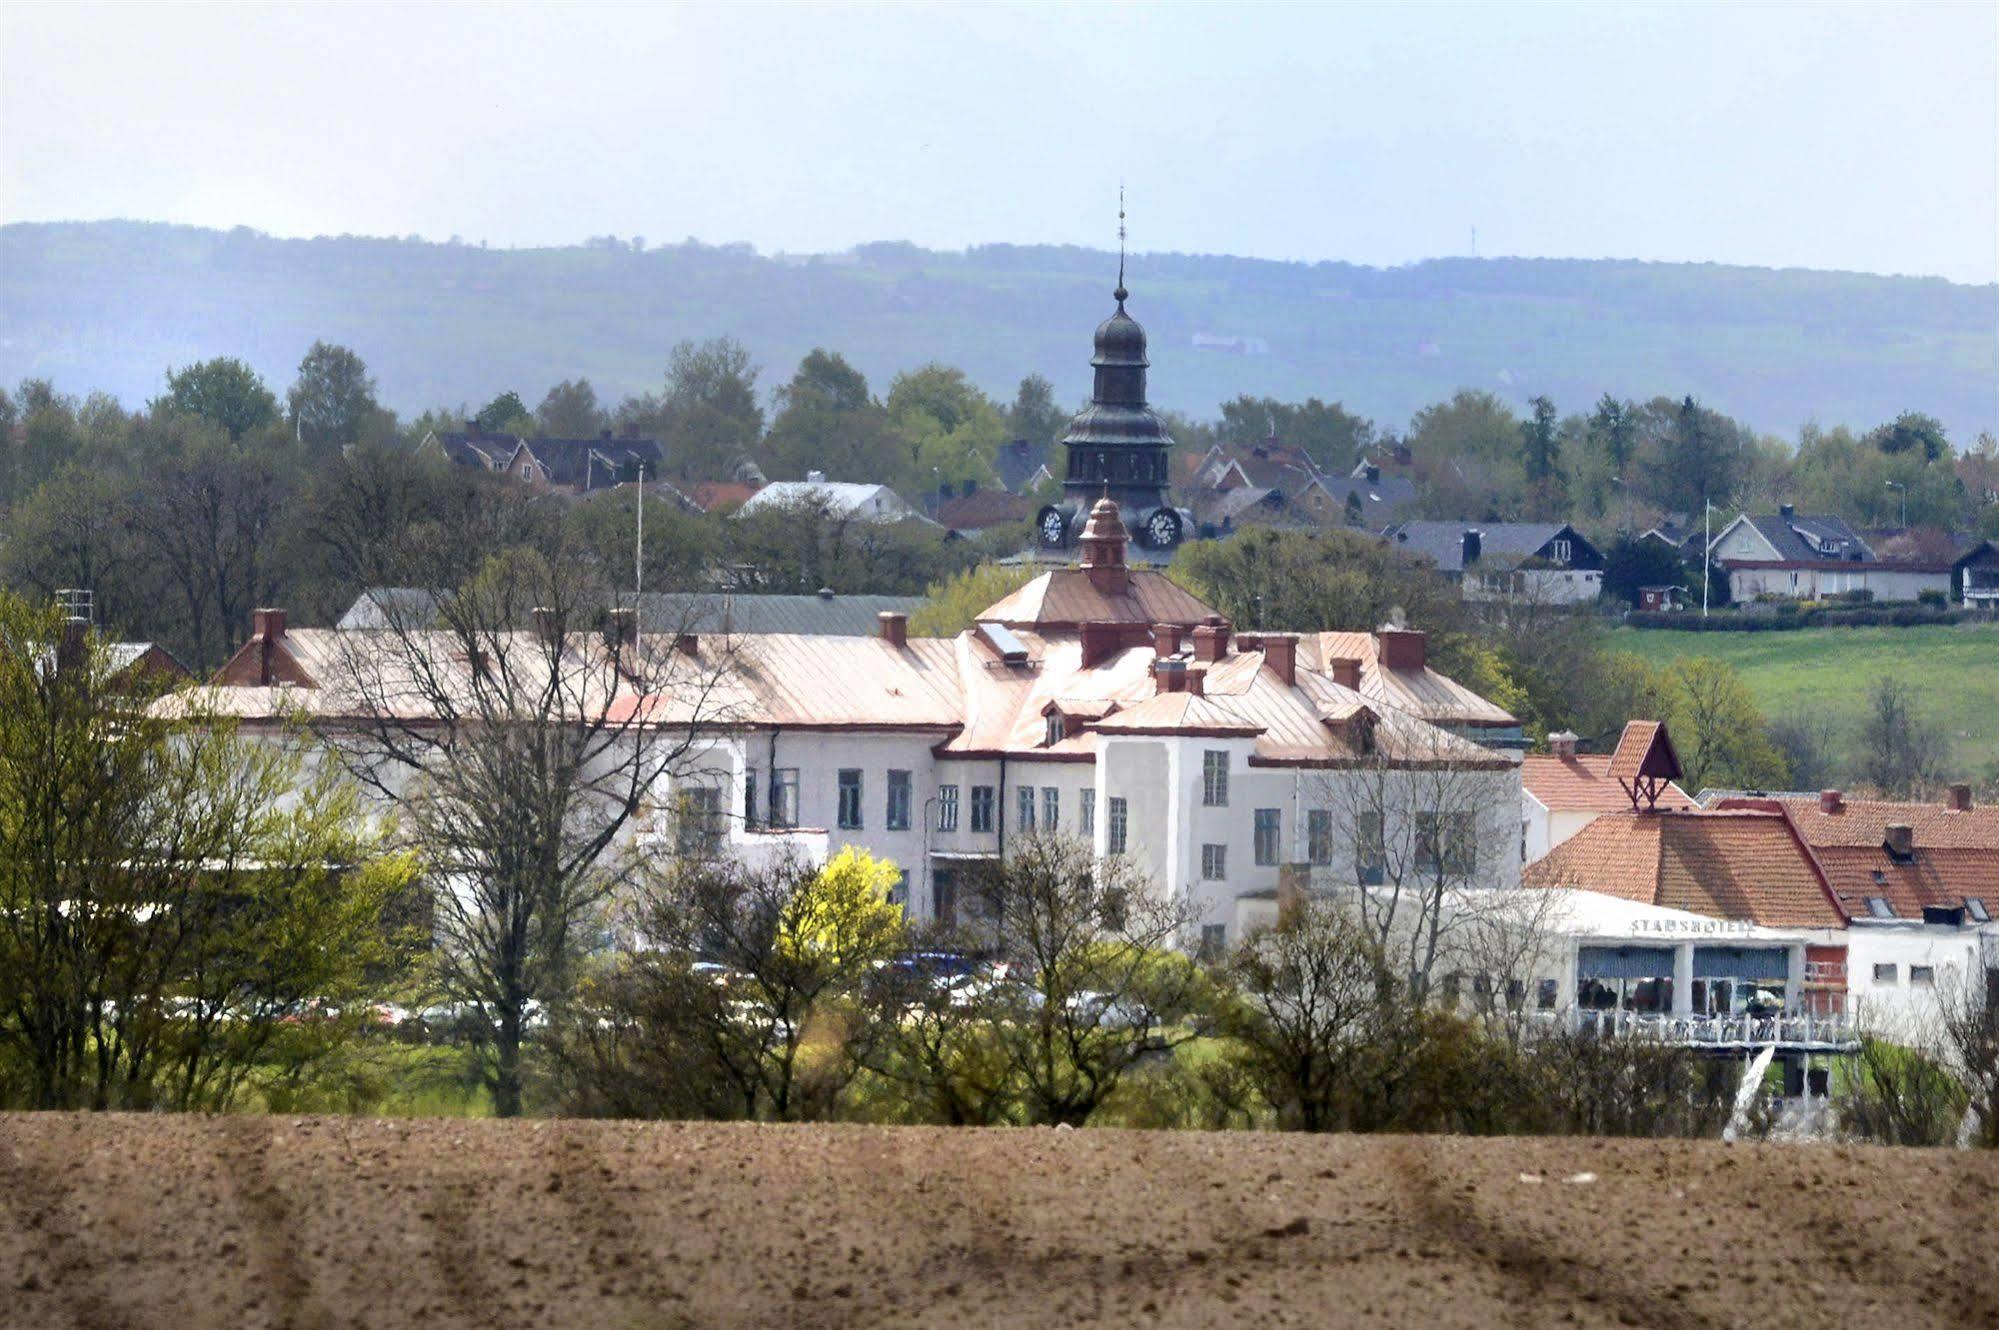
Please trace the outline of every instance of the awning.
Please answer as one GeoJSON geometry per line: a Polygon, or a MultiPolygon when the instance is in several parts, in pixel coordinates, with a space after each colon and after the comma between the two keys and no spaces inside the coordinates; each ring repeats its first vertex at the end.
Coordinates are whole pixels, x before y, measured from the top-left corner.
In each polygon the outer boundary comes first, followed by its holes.
{"type": "Polygon", "coordinates": [[[1693,955],[1693,976],[1697,978],[1728,978],[1744,980],[1770,980],[1783,981],[1789,979],[1788,950],[1779,948],[1704,947],[1696,946],[1693,955]]]}
{"type": "Polygon", "coordinates": [[[1579,979],[1640,979],[1671,978],[1674,973],[1674,955],[1672,949],[1632,946],[1611,947],[1603,946],[1582,946],[1578,952],[1577,974],[1579,979]]]}

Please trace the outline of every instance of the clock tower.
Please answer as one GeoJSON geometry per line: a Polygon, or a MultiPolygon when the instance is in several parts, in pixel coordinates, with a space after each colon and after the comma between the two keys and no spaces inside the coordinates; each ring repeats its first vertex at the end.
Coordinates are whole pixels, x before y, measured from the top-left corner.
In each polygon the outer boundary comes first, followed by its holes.
{"type": "Polygon", "coordinates": [[[1168,454],[1173,441],[1146,401],[1147,349],[1145,330],[1127,313],[1122,258],[1113,314],[1096,328],[1092,365],[1095,377],[1091,402],[1072,420],[1061,442],[1067,455],[1063,502],[1043,508],[1037,519],[1037,541],[1044,550],[1074,546],[1094,501],[1105,494],[1116,502],[1129,529],[1142,546],[1164,550],[1177,546],[1188,530],[1186,515],[1171,506],[1168,496],[1168,454]]]}

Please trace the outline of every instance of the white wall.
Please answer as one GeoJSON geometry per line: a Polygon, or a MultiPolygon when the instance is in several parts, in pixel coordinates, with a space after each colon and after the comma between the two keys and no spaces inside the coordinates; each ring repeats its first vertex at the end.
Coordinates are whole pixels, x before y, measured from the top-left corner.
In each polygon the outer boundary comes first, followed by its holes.
{"type": "Polygon", "coordinates": [[[1982,1000],[1986,964],[1999,964],[1999,926],[1989,925],[1982,929],[1927,925],[1912,921],[1857,921],[1847,930],[1849,1010],[1869,1029],[1902,1042],[1921,1042],[1934,1036],[1942,1002],[1956,1001],[1968,994],[1973,1001],[1982,1000]],[[1910,971],[1917,966],[1931,966],[1934,978],[1929,986],[1916,985],[1910,971]],[[1876,966],[1893,967],[1892,977],[1875,978],[1876,966]]]}

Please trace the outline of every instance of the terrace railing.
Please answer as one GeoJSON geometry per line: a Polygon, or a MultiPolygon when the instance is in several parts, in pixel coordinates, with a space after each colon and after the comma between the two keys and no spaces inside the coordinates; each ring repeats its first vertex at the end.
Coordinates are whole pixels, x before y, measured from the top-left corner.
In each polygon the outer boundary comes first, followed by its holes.
{"type": "Polygon", "coordinates": [[[1700,1015],[1572,1008],[1563,1013],[1548,1013],[1552,1024],[1568,1032],[1583,1032],[1687,1046],[1723,1049],[1749,1049],[1774,1045],[1780,1048],[1816,1051],[1844,1051],[1859,1047],[1859,1029],[1850,1014],[1801,1011],[1766,1014],[1700,1015]]]}

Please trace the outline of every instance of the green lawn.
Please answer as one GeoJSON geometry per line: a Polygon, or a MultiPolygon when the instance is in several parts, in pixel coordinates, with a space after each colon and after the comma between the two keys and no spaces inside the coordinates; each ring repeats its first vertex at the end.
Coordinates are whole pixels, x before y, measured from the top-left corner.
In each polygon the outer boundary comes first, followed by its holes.
{"type": "Polygon", "coordinates": [[[1850,756],[1852,737],[1861,719],[1868,689],[1877,677],[1893,673],[1911,685],[1926,716],[1944,726],[1952,738],[1955,770],[1975,779],[1999,778],[1999,626],[1984,624],[1903,628],[1827,628],[1754,633],[1616,629],[1609,645],[1662,665],[1683,656],[1708,655],[1737,667],[1766,715],[1774,717],[1810,709],[1831,715],[1850,756]]]}

